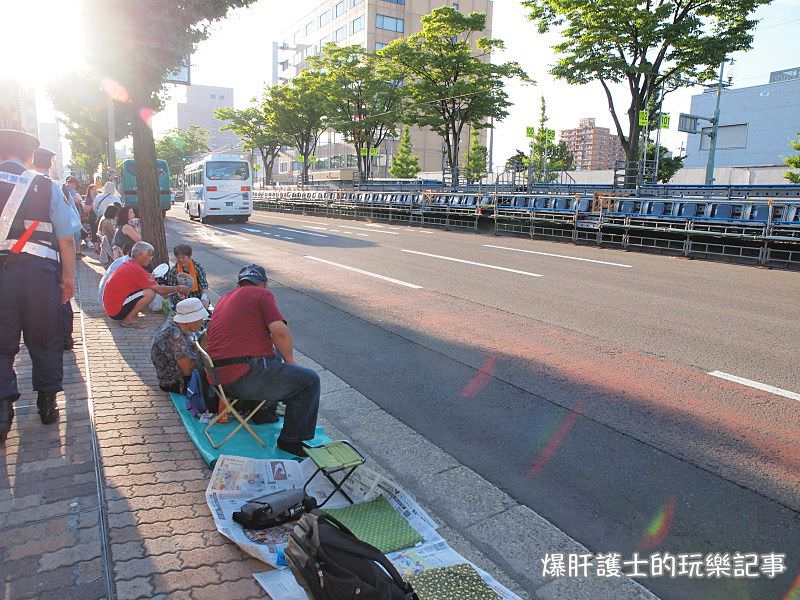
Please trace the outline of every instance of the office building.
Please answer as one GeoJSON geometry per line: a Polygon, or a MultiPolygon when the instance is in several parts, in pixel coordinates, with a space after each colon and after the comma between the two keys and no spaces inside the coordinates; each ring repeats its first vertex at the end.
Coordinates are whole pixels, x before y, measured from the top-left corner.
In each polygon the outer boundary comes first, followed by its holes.
{"type": "MultiPolygon", "coordinates": [[[[715,166],[720,167],[754,167],[783,165],[785,157],[794,154],[790,144],[800,130],[800,67],[771,73],[769,83],[743,88],[723,89],[720,99],[720,121],[715,154],[715,166]]],[[[707,165],[711,126],[708,121],[700,121],[703,134],[690,134],[687,140],[685,168],[701,168],[707,165]]],[[[692,97],[690,113],[694,115],[713,117],[716,98],[716,88],[711,88],[706,92],[692,97]]]]}
{"type": "MultiPolygon", "coordinates": [[[[492,0],[320,0],[313,9],[287,29],[283,40],[273,44],[273,84],[286,83],[307,67],[307,58],[317,54],[326,43],[332,42],[343,45],[359,44],[371,51],[382,48],[393,40],[422,31],[421,17],[442,6],[451,6],[463,12],[482,12],[487,14],[487,27],[484,35],[491,36],[492,0]]],[[[315,179],[346,179],[357,166],[353,146],[342,142],[341,135],[326,131],[321,137],[318,148],[315,179]]],[[[415,153],[420,159],[422,172],[441,173],[443,165],[442,140],[438,135],[428,130],[413,128],[411,134],[415,153]]],[[[373,171],[378,176],[385,176],[400,138],[386,141],[382,146],[373,171]]],[[[277,161],[275,175],[278,180],[285,180],[299,168],[290,155],[284,155],[277,161]]],[[[465,130],[461,146],[464,155],[469,144],[469,132],[465,130]]],[[[486,130],[481,133],[482,143],[486,143],[486,130]]]]}
{"type": "Polygon", "coordinates": [[[574,170],[597,170],[614,169],[616,160],[625,160],[624,150],[617,135],[612,135],[609,128],[597,127],[595,119],[591,118],[584,118],[579,120],[579,127],[561,131],[560,140],[565,142],[574,158],[574,170]]]}
{"type": "Polygon", "coordinates": [[[191,126],[198,126],[208,130],[209,134],[208,144],[212,151],[226,152],[239,147],[240,141],[238,137],[231,132],[219,129],[226,123],[215,118],[213,112],[216,108],[233,107],[233,88],[199,85],[191,85],[186,87],[186,103],[177,103],[177,127],[182,130],[186,130],[191,126]]]}
{"type": "Polygon", "coordinates": [[[34,88],[22,85],[15,78],[8,76],[0,76],[0,129],[18,129],[34,135],[38,134],[36,105],[34,88]]]}

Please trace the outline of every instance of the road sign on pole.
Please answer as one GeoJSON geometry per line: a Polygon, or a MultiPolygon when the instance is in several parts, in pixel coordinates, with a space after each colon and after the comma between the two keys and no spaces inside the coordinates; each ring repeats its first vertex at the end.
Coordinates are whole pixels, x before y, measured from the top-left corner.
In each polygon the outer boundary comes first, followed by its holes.
{"type": "Polygon", "coordinates": [[[535,136],[535,127],[529,125],[526,129],[526,137],[530,138],[534,138],[535,136]]]}
{"type": "Polygon", "coordinates": [[[360,156],[364,157],[368,156],[368,149],[366,148],[360,148],[359,155],[360,153],[360,156]]]}
{"type": "Polygon", "coordinates": [[[379,148],[371,148],[370,151],[370,156],[372,157],[376,157],[380,155],[379,148]]]}
{"type": "Polygon", "coordinates": [[[546,136],[548,141],[554,141],[555,139],[555,130],[551,129],[547,129],[546,132],[546,136]]]}
{"type": "Polygon", "coordinates": [[[297,158],[297,162],[302,163],[306,162],[305,161],[305,157],[303,155],[299,155],[297,158]]]}
{"type": "Polygon", "coordinates": [[[643,127],[648,125],[649,121],[649,112],[646,110],[641,110],[639,111],[638,120],[638,124],[643,127]]]}
{"type": "Polygon", "coordinates": [[[669,129],[670,125],[670,114],[668,113],[663,113],[661,116],[661,129],[669,129]]]}
{"type": "Polygon", "coordinates": [[[678,127],[678,131],[693,134],[699,133],[698,125],[700,117],[695,115],[680,113],[678,127]]]}

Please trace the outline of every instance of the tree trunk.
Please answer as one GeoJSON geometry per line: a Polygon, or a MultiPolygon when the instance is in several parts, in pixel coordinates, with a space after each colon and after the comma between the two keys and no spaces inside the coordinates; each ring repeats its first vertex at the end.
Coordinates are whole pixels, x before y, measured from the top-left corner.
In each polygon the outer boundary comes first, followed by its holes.
{"type": "MultiPolygon", "coordinates": [[[[154,260],[156,264],[168,261],[168,256],[163,217],[160,205],[160,199],[155,145],[153,133],[149,126],[136,114],[132,121],[132,133],[136,166],[136,172],[137,194],[139,202],[139,209],[143,230],[143,239],[153,245],[155,252],[154,260]]],[[[134,107],[147,106],[146,102],[141,99],[133,98],[134,107]]]]}

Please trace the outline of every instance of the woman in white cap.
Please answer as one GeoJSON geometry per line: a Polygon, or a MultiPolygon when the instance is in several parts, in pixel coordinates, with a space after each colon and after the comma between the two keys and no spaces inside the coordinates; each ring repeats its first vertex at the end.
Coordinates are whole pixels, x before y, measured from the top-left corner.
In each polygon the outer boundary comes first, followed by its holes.
{"type": "Polygon", "coordinates": [[[107,207],[115,203],[122,203],[121,198],[116,190],[115,183],[112,181],[107,181],[103,186],[101,193],[96,196],[92,207],[98,219],[103,216],[106,208],[107,207]]]}
{"type": "Polygon", "coordinates": [[[168,392],[185,393],[186,385],[193,371],[197,366],[197,356],[191,336],[201,329],[203,321],[210,316],[199,298],[188,298],[177,303],[175,315],[170,319],[168,318],[154,337],[151,348],[151,359],[155,367],[161,389],[168,392]]]}

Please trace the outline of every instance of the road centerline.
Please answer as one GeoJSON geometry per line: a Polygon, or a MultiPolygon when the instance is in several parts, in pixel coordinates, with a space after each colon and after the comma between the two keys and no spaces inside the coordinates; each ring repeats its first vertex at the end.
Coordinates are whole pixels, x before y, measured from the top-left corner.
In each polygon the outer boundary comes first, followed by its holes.
{"type": "Polygon", "coordinates": [[[309,232],[301,230],[282,227],[277,227],[277,229],[284,231],[311,236],[318,237],[326,238],[331,236],[323,234],[309,232]]]}
{"type": "Polygon", "coordinates": [[[707,373],[708,375],[736,383],[773,394],[798,401],[800,401],[800,393],[794,392],[752,380],[730,374],[720,371],[712,371],[707,373]]]}
{"type": "Polygon", "coordinates": [[[488,268],[508,272],[534,277],[543,277],[543,275],[525,271],[489,264],[477,262],[440,255],[405,249],[401,249],[402,252],[436,258],[444,260],[488,268]]]}
{"type": "Polygon", "coordinates": [[[537,255],[567,259],[598,264],[628,268],[633,268],[633,265],[629,265],[625,264],[571,256],[528,250],[515,248],[489,244],[482,244],[483,247],[519,252],[537,255]]]}
{"type": "Polygon", "coordinates": [[[306,255],[305,258],[336,267],[372,277],[413,289],[422,289],[422,286],[389,277],[350,266],[317,257],[306,255]]]}

